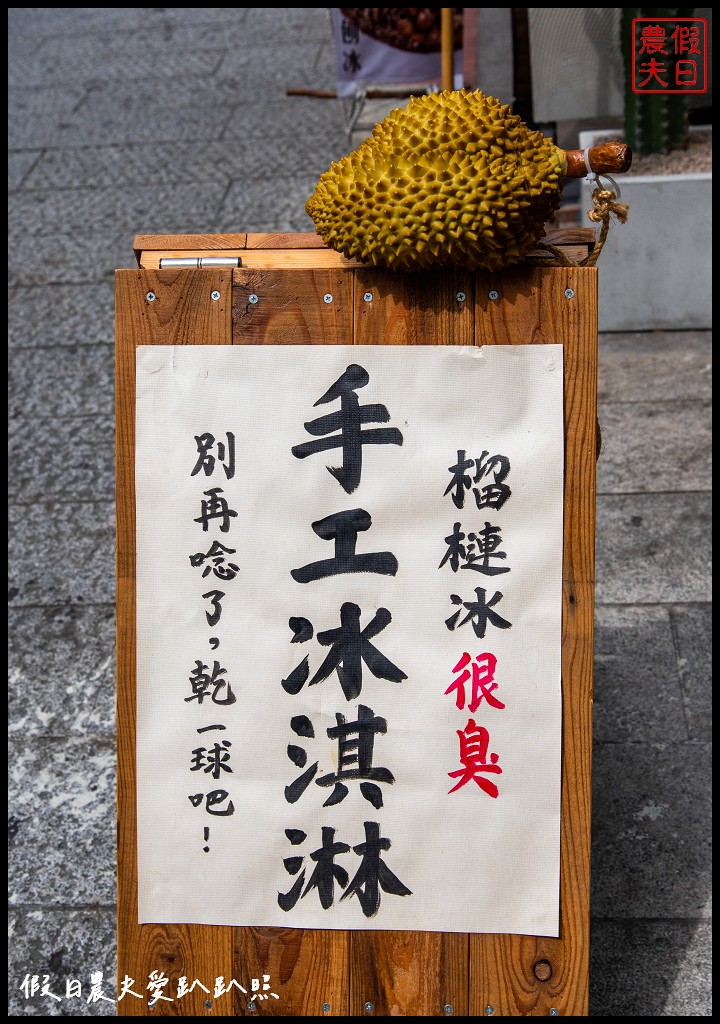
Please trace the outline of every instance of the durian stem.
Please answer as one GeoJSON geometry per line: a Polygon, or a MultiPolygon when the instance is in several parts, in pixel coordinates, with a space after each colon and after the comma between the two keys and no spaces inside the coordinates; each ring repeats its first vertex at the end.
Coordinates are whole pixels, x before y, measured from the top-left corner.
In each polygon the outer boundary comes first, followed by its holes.
{"type": "MultiPolygon", "coordinates": [[[[592,172],[603,174],[624,173],[628,171],[632,162],[632,151],[627,144],[619,142],[608,142],[590,148],[588,152],[588,158],[592,172]]],[[[568,150],[565,154],[567,165],[567,178],[580,178],[589,174],[583,150],[568,150]]]]}

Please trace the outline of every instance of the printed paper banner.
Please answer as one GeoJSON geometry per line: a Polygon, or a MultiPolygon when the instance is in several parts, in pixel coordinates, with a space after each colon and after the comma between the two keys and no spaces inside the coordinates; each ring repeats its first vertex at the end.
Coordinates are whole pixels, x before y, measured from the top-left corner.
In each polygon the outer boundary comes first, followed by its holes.
{"type": "Polygon", "coordinates": [[[137,499],[137,729],[139,921],[225,925],[558,934],[561,749],[561,601],[564,425],[562,346],[197,346],[137,348],[136,471],[137,499]]]}
{"type": "MultiPolygon", "coordinates": [[[[394,9],[353,9],[331,9],[336,62],[337,96],[341,98],[354,96],[360,86],[374,85],[423,84],[441,86],[442,78],[440,27],[440,8],[394,9]]],[[[455,31],[454,74],[454,89],[463,88],[461,37],[462,9],[456,9],[456,21],[461,22],[455,31]]]]}

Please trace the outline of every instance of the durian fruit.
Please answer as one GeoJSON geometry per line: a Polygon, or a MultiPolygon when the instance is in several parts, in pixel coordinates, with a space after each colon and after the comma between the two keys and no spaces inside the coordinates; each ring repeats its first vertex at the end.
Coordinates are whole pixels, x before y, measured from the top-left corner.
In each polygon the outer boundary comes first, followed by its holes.
{"type": "Polygon", "coordinates": [[[393,110],[355,151],[333,163],[320,179],[305,208],[325,244],[348,257],[395,270],[417,270],[448,267],[493,271],[520,261],[543,235],[544,227],[560,204],[567,167],[566,153],[538,131],[530,129],[507,105],[478,91],[443,91],[412,98],[406,107],[393,110]]]}

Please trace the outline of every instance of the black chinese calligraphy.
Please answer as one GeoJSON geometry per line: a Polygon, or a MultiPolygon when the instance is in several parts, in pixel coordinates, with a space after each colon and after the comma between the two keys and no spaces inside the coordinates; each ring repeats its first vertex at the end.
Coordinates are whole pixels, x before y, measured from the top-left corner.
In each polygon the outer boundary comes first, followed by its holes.
{"type": "Polygon", "coordinates": [[[192,696],[184,698],[186,702],[197,701],[200,706],[208,696],[215,705],[230,705],[235,703],[237,699],[228,681],[220,677],[225,675],[227,670],[221,667],[219,661],[215,660],[211,671],[199,658],[195,662],[195,667],[189,678],[192,690],[192,696]],[[220,694],[225,689],[225,696],[221,698],[220,694]]]}
{"type": "Polygon", "coordinates": [[[490,559],[506,559],[506,552],[498,550],[502,543],[500,528],[492,525],[486,521],[483,529],[477,532],[463,533],[460,522],[455,522],[452,533],[444,539],[448,549],[439,565],[441,569],[447,562],[454,573],[461,569],[470,569],[486,575],[495,575],[510,572],[510,566],[490,565],[490,559]]]}
{"type": "MultiPolygon", "coordinates": [[[[341,607],[340,615],[341,625],[337,628],[318,633],[317,640],[321,645],[330,647],[330,651],[307,685],[314,685],[324,681],[336,670],[345,698],[349,701],[359,696],[362,688],[362,667],[364,662],[376,678],[399,683],[406,679],[406,675],[373,645],[370,641],[390,624],[393,618],[387,609],[379,608],[364,630],[360,626],[361,608],[352,602],[345,602],[341,607]]],[[[308,680],[310,674],[309,657],[307,655],[282,683],[283,689],[290,694],[297,694],[308,680]]]]}
{"type": "Polygon", "coordinates": [[[319,438],[293,447],[292,452],[296,458],[302,459],[319,452],[337,448],[342,448],[343,460],[342,468],[327,468],[347,493],[352,493],[360,484],[362,465],[362,446],[367,444],[380,445],[403,445],[403,436],[397,428],[384,427],[373,429],[362,429],[363,424],[388,422],[390,417],[387,408],[380,404],[360,405],[356,391],[369,383],[369,376],[365,368],[352,363],[339,378],[315,404],[316,406],[340,400],[341,410],[305,423],[307,432],[319,438]]]}
{"type": "Polygon", "coordinates": [[[512,624],[495,611],[493,606],[497,604],[503,597],[502,592],[497,591],[489,601],[486,598],[486,590],[482,588],[475,588],[476,601],[463,602],[462,598],[455,594],[451,595],[451,604],[462,606],[446,620],[447,629],[452,630],[471,621],[476,637],[484,638],[487,628],[488,622],[498,628],[505,629],[510,628],[512,624]],[[458,624],[458,620],[462,612],[462,608],[467,609],[467,615],[458,624]]]}
{"type": "Polygon", "coordinates": [[[202,470],[207,478],[213,474],[216,463],[216,456],[211,453],[213,448],[217,447],[217,460],[222,464],[226,478],[231,479],[235,474],[235,437],[233,433],[227,431],[227,447],[224,442],[217,441],[212,434],[207,432],[201,435],[196,435],[195,439],[197,447],[198,458],[190,476],[195,476],[202,470]]]}
{"type": "Polygon", "coordinates": [[[209,550],[205,553],[199,552],[188,557],[193,567],[198,567],[207,561],[212,564],[205,565],[202,574],[203,579],[212,572],[218,578],[229,581],[235,578],[239,571],[239,566],[235,563],[228,560],[225,556],[236,553],[236,549],[231,549],[223,545],[218,541],[214,541],[209,550]]]}
{"type": "MultiPolygon", "coordinates": [[[[363,797],[377,809],[383,807],[383,795],[378,783],[392,784],[395,780],[393,775],[387,768],[373,765],[375,735],[384,735],[387,731],[387,720],[375,715],[371,708],[361,704],[358,709],[358,719],[348,722],[343,714],[336,713],[337,726],[326,729],[327,737],[337,741],[337,771],[316,778],[318,767],[317,761],[291,784],[285,788],[285,797],[288,803],[296,803],[313,780],[320,787],[335,787],[322,806],[328,807],[343,801],[349,792],[346,782],[357,781],[363,797]]],[[[305,749],[295,744],[288,744],[287,757],[299,768],[305,768],[307,757],[305,749]]],[[[311,722],[303,716],[301,723],[295,717],[290,724],[297,734],[298,728],[302,729],[301,735],[314,735],[311,722]],[[309,734],[305,726],[306,720],[311,728],[309,734]]]]}
{"type": "Polygon", "coordinates": [[[466,458],[465,450],[457,450],[457,462],[448,468],[452,478],[443,495],[451,494],[452,500],[456,507],[462,509],[464,505],[466,491],[472,489],[477,509],[489,507],[497,510],[501,508],[511,495],[511,490],[504,481],[510,470],[510,462],[506,456],[496,454],[491,456],[485,450],[478,459],[466,458]],[[473,483],[480,484],[482,480],[492,476],[491,481],[479,487],[472,487],[473,483]],[[468,473],[474,466],[475,472],[473,477],[468,473]]]}
{"type": "Polygon", "coordinates": [[[202,524],[204,532],[208,531],[210,521],[218,519],[220,532],[228,533],[230,523],[230,519],[236,517],[238,513],[230,508],[226,499],[221,496],[224,489],[217,487],[203,492],[208,500],[202,499],[201,504],[201,514],[194,521],[202,524]]]}
{"type": "MultiPolygon", "coordinates": [[[[352,880],[345,868],[336,863],[336,859],[350,852],[350,845],[335,840],[336,829],[323,825],[321,847],[309,855],[315,866],[306,885],[305,882],[307,869],[303,867],[304,856],[286,857],[283,862],[286,871],[292,875],[299,875],[288,893],[278,893],[278,905],[287,913],[313,889],[317,889],[321,906],[326,910],[334,905],[336,885],[342,890],[341,901],[356,895],[365,918],[371,918],[377,914],[381,901],[381,891],[395,896],[409,896],[413,893],[390,869],[381,855],[392,847],[390,840],[381,835],[379,822],[365,821],[365,841],[351,848],[362,860],[352,880]]],[[[285,830],[292,845],[301,845],[307,835],[299,830],[285,830]]]]}
{"type": "Polygon", "coordinates": [[[310,563],[298,569],[291,570],[291,575],[297,582],[305,583],[345,573],[355,573],[366,572],[394,576],[398,569],[398,561],[391,552],[381,552],[356,554],[357,533],[369,530],[372,523],[370,515],[363,509],[358,508],[332,514],[312,524],[312,529],[322,539],[335,541],[335,557],[310,563]]]}

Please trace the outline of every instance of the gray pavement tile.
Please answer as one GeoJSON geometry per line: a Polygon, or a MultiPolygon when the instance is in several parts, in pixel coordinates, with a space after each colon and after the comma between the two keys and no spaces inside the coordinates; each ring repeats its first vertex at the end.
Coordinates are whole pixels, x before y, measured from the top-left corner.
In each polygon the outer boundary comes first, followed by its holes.
{"type": "Polygon", "coordinates": [[[710,399],[712,392],[712,331],[689,330],[604,333],[599,338],[598,373],[598,402],[639,402],[710,399]]]}
{"type": "Polygon", "coordinates": [[[689,493],[659,493],[623,496],[599,496],[597,500],[595,600],[599,604],[646,604],[711,601],[710,565],[712,525],[711,494],[689,493]]]}
{"type": "Polygon", "coordinates": [[[14,190],[20,188],[28,178],[33,168],[40,160],[43,152],[39,149],[35,150],[29,149],[30,150],[8,151],[8,190],[14,190]]]}
{"type": "MultiPolygon", "coordinates": [[[[231,106],[245,99],[248,82],[242,75],[215,75],[211,77],[200,75],[179,75],[169,83],[167,78],[155,74],[139,81],[111,79],[97,81],[88,89],[81,113],[91,119],[106,119],[117,115],[118,106],[126,110],[179,110],[194,111],[231,106]]],[[[162,61],[162,51],[157,58],[162,61]]]]}
{"type": "Polygon", "coordinates": [[[114,736],[115,718],[115,609],[112,604],[88,607],[66,606],[10,608],[8,615],[8,697],[12,712],[8,732],[11,737],[82,735],[87,739],[92,735],[114,736]]]}
{"type": "Polygon", "coordinates": [[[115,602],[115,509],[113,501],[105,500],[92,503],[49,503],[30,505],[12,505],[8,507],[8,585],[8,598],[12,608],[27,605],[92,604],[115,602]]]}
{"type": "Polygon", "coordinates": [[[65,232],[51,231],[39,236],[21,236],[11,247],[8,258],[8,275],[10,287],[44,285],[51,284],[56,285],[109,282],[114,283],[115,269],[136,269],[137,265],[133,251],[133,231],[116,229],[110,234],[104,236],[92,234],[87,238],[65,232]]]}
{"type": "Polygon", "coordinates": [[[113,739],[96,736],[67,736],[53,739],[33,736],[10,739],[8,804],[9,816],[9,860],[8,867],[9,905],[79,906],[112,906],[115,900],[115,752],[113,739]]]}
{"type": "Polygon", "coordinates": [[[243,181],[260,177],[268,181],[274,181],[267,171],[268,166],[279,174],[293,176],[313,174],[317,177],[327,169],[329,157],[328,151],[310,152],[300,145],[282,151],[270,132],[259,137],[247,135],[223,142],[188,142],[88,147],[59,150],[45,150],[22,182],[23,189],[44,189],[50,183],[57,189],[84,189],[90,181],[95,189],[132,187],[137,190],[148,185],[156,187],[183,185],[193,182],[202,187],[210,183],[228,184],[232,179],[243,181]]]}
{"type": "MultiPolygon", "coordinates": [[[[282,102],[291,109],[295,108],[300,97],[287,98],[286,89],[291,88],[334,90],[337,84],[335,57],[332,42],[328,36],[327,40],[309,44],[289,44],[283,48],[283,55],[288,54],[288,60],[277,61],[277,48],[268,42],[269,37],[247,49],[238,49],[227,51],[217,72],[221,76],[227,75],[240,78],[252,92],[256,107],[260,106],[258,91],[262,91],[262,104],[282,102]]],[[[337,100],[330,98],[311,97],[318,111],[332,111],[333,107],[341,108],[337,100]]]]}
{"type": "Polygon", "coordinates": [[[45,145],[57,147],[87,146],[158,141],[164,142],[210,140],[219,138],[232,111],[220,104],[214,107],[185,105],[179,110],[134,103],[114,106],[105,102],[97,112],[83,106],[79,111],[62,119],[45,145]]]}
{"type": "Polygon", "coordinates": [[[683,741],[688,738],[677,659],[668,608],[651,607],[614,607],[600,606],[596,609],[595,624],[593,734],[595,741],[614,743],[625,742],[683,741]]]}
{"type": "Polygon", "coordinates": [[[223,30],[228,38],[240,44],[242,40],[241,30],[249,11],[243,8],[128,8],[108,9],[59,9],[59,17],[27,20],[13,19],[11,26],[14,35],[36,40],[36,47],[42,46],[41,53],[46,54],[50,51],[65,56],[71,55],[79,44],[86,44],[89,39],[96,44],[108,45],[114,40],[119,51],[132,51],[144,47],[176,49],[180,52],[188,46],[207,37],[209,45],[220,45],[223,30]]]}
{"type": "Polygon", "coordinates": [[[589,1016],[712,1016],[712,925],[701,922],[656,920],[652,921],[592,921],[590,944],[590,985],[589,1016]]]}
{"type": "Polygon", "coordinates": [[[43,909],[15,909],[8,914],[8,975],[9,983],[8,1016],[116,1016],[116,916],[114,908],[91,910],[43,909]],[[37,977],[41,990],[28,998],[21,987],[27,975],[37,977]],[[100,999],[89,1002],[93,986],[91,975],[102,974],[100,992],[113,1002],[100,999]],[[81,995],[72,997],[76,988],[71,982],[79,982],[81,995]],[[41,993],[47,983],[47,988],[57,999],[41,993]]]}
{"type": "Polygon", "coordinates": [[[176,184],[171,188],[165,185],[144,185],[139,187],[56,190],[26,190],[14,194],[9,200],[9,216],[13,227],[10,232],[11,243],[23,235],[43,235],[49,225],[62,226],[63,230],[83,235],[103,235],[115,232],[120,224],[127,233],[201,233],[214,222],[225,188],[224,184],[207,182],[200,188],[195,184],[176,184]]]}
{"type": "Polygon", "coordinates": [[[42,88],[25,86],[18,88],[9,83],[8,90],[8,108],[17,114],[27,118],[34,118],[52,113],[59,122],[65,116],[71,114],[84,98],[88,90],[78,85],[67,85],[55,87],[52,92],[52,100],[50,104],[47,89],[42,88]]]}
{"type": "Polygon", "coordinates": [[[163,53],[156,47],[134,54],[130,62],[127,52],[117,53],[114,48],[114,34],[94,35],[84,33],[64,47],[63,54],[55,52],[59,45],[51,38],[30,55],[17,59],[13,70],[17,81],[23,81],[30,88],[39,87],[49,89],[71,83],[84,87],[91,87],[97,82],[117,79],[126,82],[129,76],[144,77],[155,75],[170,80],[177,75],[211,76],[216,72],[222,60],[222,53],[209,48],[197,49],[190,47],[179,51],[168,46],[163,53]]]}
{"type": "Polygon", "coordinates": [[[246,181],[233,183],[224,200],[220,211],[219,218],[226,232],[244,231],[253,232],[278,231],[295,231],[299,232],[314,231],[315,227],[311,219],[304,210],[304,205],[313,192],[317,183],[316,177],[308,176],[279,180],[259,180],[251,177],[246,181]]]}
{"type": "Polygon", "coordinates": [[[52,55],[54,59],[68,60],[81,56],[88,61],[94,52],[110,47],[114,55],[123,55],[130,61],[153,54],[160,58],[168,54],[182,54],[194,48],[223,54],[229,51],[250,56],[259,47],[274,45],[276,53],[281,45],[283,54],[293,47],[303,46],[305,53],[313,54],[314,44],[322,43],[332,48],[329,14],[323,9],[285,9],[276,10],[228,8],[221,14],[185,19],[178,16],[179,10],[167,10],[166,17],[159,17],[156,9],[145,9],[156,15],[138,20],[129,19],[115,26],[99,25],[90,32],[75,29],[70,33],[46,37],[37,51],[39,57],[52,55]]]}
{"type": "Polygon", "coordinates": [[[112,281],[102,284],[67,285],[38,287],[16,287],[10,291],[8,302],[8,348],[68,346],[101,344],[114,345],[114,287],[112,281]]]}
{"type": "Polygon", "coordinates": [[[114,422],[112,417],[82,416],[75,418],[55,417],[51,419],[23,416],[10,421],[8,441],[8,501],[15,503],[41,502],[49,499],[71,502],[93,501],[100,497],[111,498],[114,492],[114,422]]]}
{"type": "MultiPolygon", "coordinates": [[[[43,419],[76,416],[89,418],[100,416],[112,417],[114,409],[114,347],[105,345],[71,347],[63,346],[52,348],[15,348],[8,356],[8,377],[12,392],[7,413],[11,425],[14,420],[28,423],[37,418],[43,419]]],[[[91,428],[93,423],[91,418],[87,423],[91,428]]]]}
{"type": "Polygon", "coordinates": [[[262,103],[249,101],[237,105],[231,113],[223,135],[223,141],[227,140],[248,138],[277,140],[278,157],[288,145],[297,150],[302,148],[309,156],[316,148],[327,155],[330,161],[335,160],[346,151],[348,144],[346,127],[340,105],[331,101],[302,96],[287,98],[280,93],[276,98],[266,97],[262,103]]]}
{"type": "Polygon", "coordinates": [[[54,138],[62,117],[51,110],[46,110],[34,115],[20,114],[11,109],[8,113],[7,145],[9,149],[17,149],[30,148],[39,149],[51,144],[54,138]]]}
{"type": "Polygon", "coordinates": [[[253,46],[275,40],[285,53],[286,46],[301,41],[306,43],[312,41],[331,43],[329,12],[327,8],[248,8],[248,15],[243,25],[243,46],[253,46]]]}
{"type": "Polygon", "coordinates": [[[599,494],[669,491],[691,491],[710,490],[712,470],[711,404],[709,400],[703,401],[604,403],[599,406],[598,415],[602,436],[602,450],[597,465],[597,490],[599,494]]]}
{"type": "Polygon", "coordinates": [[[711,745],[703,742],[661,742],[594,743],[593,760],[592,849],[591,903],[593,918],[628,919],[676,919],[709,918],[712,887],[711,854],[711,745]]]}
{"type": "Polygon", "coordinates": [[[712,605],[701,605],[671,606],[670,615],[679,655],[680,681],[684,697],[686,716],[690,738],[711,740],[712,732],[712,605]]]}

